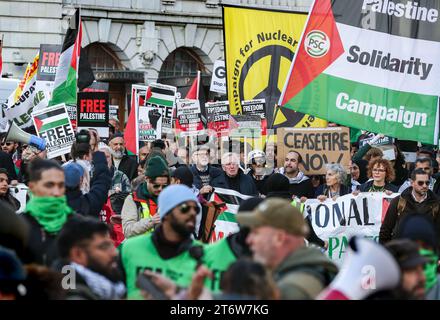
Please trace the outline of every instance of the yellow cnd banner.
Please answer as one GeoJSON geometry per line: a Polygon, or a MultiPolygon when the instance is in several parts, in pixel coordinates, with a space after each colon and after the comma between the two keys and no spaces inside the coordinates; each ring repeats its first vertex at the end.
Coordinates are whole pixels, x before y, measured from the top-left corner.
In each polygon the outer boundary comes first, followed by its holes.
{"type": "Polygon", "coordinates": [[[287,127],[326,127],[326,121],[292,111],[285,111],[286,108],[274,108],[278,101],[285,82],[307,18],[307,14],[230,6],[223,6],[223,15],[226,69],[227,75],[227,92],[231,114],[241,114],[241,102],[245,100],[266,99],[266,113],[268,128],[287,127]]]}

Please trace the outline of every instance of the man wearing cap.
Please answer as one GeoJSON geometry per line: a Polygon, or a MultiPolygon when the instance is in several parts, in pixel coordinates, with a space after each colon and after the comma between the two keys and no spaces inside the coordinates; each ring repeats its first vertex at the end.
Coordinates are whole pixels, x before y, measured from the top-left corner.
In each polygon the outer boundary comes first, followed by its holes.
{"type": "Polygon", "coordinates": [[[227,184],[223,173],[221,169],[215,167],[210,164],[210,150],[209,146],[203,145],[202,146],[198,146],[196,151],[192,155],[192,160],[194,164],[190,168],[192,173],[194,177],[194,185],[199,189],[201,194],[208,200],[209,196],[213,191],[215,187],[227,188],[227,184]]]}
{"type": "Polygon", "coordinates": [[[162,190],[170,184],[170,175],[168,167],[164,159],[159,156],[154,156],[148,160],[145,172],[145,179],[132,194],[128,195],[124,202],[121,213],[122,219],[122,225],[125,237],[127,238],[143,234],[152,230],[154,226],[160,223],[160,219],[157,214],[157,199],[162,190]]]}
{"type": "Polygon", "coordinates": [[[424,265],[430,260],[420,254],[417,244],[410,240],[406,239],[396,239],[386,244],[385,246],[390,252],[396,260],[401,270],[402,277],[400,287],[398,290],[398,299],[418,299],[416,300],[425,299],[425,282],[426,280],[424,272],[424,265]]]}
{"type": "Polygon", "coordinates": [[[172,280],[179,286],[185,287],[189,285],[196,268],[197,262],[189,253],[189,249],[198,243],[191,238],[195,228],[196,216],[199,211],[197,199],[193,192],[187,187],[183,185],[173,185],[166,188],[160,193],[158,201],[161,224],[153,233],[146,234],[128,239],[120,245],[120,260],[126,276],[126,280],[127,294],[128,298],[141,298],[139,290],[136,286],[136,281],[139,274],[146,270],[160,273],[172,280]]]}
{"type": "Polygon", "coordinates": [[[338,271],[336,266],[316,248],[305,246],[304,238],[308,233],[308,228],[303,216],[298,209],[292,206],[288,200],[275,198],[266,200],[257,206],[254,211],[237,215],[237,220],[240,225],[250,227],[251,231],[246,240],[253,254],[254,260],[263,264],[272,270],[274,279],[280,291],[282,299],[291,300],[299,300],[314,299],[331,281],[338,271]]]}
{"type": "Polygon", "coordinates": [[[81,165],[73,161],[68,163],[63,167],[65,175],[66,196],[68,205],[78,213],[83,215],[98,218],[101,210],[107,200],[107,195],[111,186],[112,176],[108,168],[106,158],[103,152],[98,151],[93,153],[92,162],[94,169],[94,174],[90,184],[90,191],[84,194],[80,190],[81,181],[84,175],[84,170],[81,165]]]}
{"type": "Polygon", "coordinates": [[[427,258],[429,261],[424,265],[426,300],[440,300],[440,277],[438,274],[438,265],[439,259],[438,252],[439,246],[434,225],[427,217],[420,215],[407,215],[402,221],[400,225],[399,232],[397,236],[400,239],[409,239],[418,244],[420,254],[427,258]]]}
{"type": "Polygon", "coordinates": [[[125,147],[125,143],[123,135],[120,133],[115,133],[109,141],[109,145],[113,152],[112,157],[113,163],[116,169],[121,171],[126,174],[130,181],[136,178],[137,174],[137,161],[126,154],[125,147]]]}

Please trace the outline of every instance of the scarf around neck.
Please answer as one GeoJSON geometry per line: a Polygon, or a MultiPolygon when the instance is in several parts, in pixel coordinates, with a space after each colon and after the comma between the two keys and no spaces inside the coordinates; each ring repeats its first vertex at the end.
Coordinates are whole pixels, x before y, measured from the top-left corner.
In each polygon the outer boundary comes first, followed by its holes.
{"type": "Polygon", "coordinates": [[[93,271],[83,266],[73,262],[71,264],[79,274],[83,278],[87,285],[93,293],[97,295],[100,299],[105,300],[117,300],[122,298],[125,294],[126,290],[125,286],[123,282],[113,282],[104,276],[93,271]]]}
{"type": "Polygon", "coordinates": [[[25,211],[26,212],[36,219],[39,224],[43,227],[43,229],[50,233],[55,233],[59,231],[67,220],[68,215],[74,211],[67,204],[66,196],[58,197],[40,197],[31,195],[30,199],[26,206],[25,211]]]}

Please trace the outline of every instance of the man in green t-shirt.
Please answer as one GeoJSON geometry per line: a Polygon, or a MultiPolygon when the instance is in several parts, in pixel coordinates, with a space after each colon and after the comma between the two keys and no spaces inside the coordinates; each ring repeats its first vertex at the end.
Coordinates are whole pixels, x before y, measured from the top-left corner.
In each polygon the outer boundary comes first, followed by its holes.
{"type": "Polygon", "coordinates": [[[140,292],[136,285],[136,281],[139,274],[146,270],[157,272],[174,281],[178,286],[185,287],[189,285],[196,268],[197,262],[189,253],[189,249],[195,245],[200,245],[190,237],[195,229],[196,217],[199,212],[199,208],[197,199],[191,189],[183,185],[171,185],[164,189],[160,194],[158,200],[158,210],[161,220],[161,225],[152,233],[131,238],[122,243],[120,247],[120,256],[123,270],[125,271],[127,291],[128,298],[141,298],[140,292]]]}

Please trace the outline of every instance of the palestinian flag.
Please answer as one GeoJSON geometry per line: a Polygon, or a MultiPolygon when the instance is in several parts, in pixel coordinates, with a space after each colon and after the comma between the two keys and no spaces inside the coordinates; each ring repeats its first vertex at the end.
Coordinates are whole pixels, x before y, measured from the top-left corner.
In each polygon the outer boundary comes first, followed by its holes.
{"type": "Polygon", "coordinates": [[[440,1],[429,0],[418,3],[404,0],[387,1],[383,0],[315,0],[309,15],[301,40],[279,103],[284,108],[308,114],[343,125],[386,135],[405,140],[412,140],[437,144],[438,128],[438,103],[440,75],[440,36],[438,32],[440,25],[439,15],[440,1]]]}
{"type": "Polygon", "coordinates": [[[69,25],[75,27],[69,27],[64,40],[54,83],[54,88],[51,101],[49,102],[49,106],[55,105],[61,103],[76,105],[77,101],[77,90],[78,72],[81,48],[82,32],[82,27],[79,9],[77,9],[74,16],[70,19],[74,19],[74,23],[70,22],[69,25]]]}
{"type": "Polygon", "coordinates": [[[215,188],[214,192],[211,196],[210,201],[214,201],[218,203],[225,203],[226,205],[224,210],[217,218],[215,222],[215,229],[212,237],[210,242],[214,242],[230,235],[230,234],[238,232],[239,228],[237,223],[236,216],[240,204],[244,200],[251,198],[250,196],[247,196],[233,190],[220,188],[215,188]]]}
{"type": "Polygon", "coordinates": [[[34,121],[36,129],[39,133],[58,127],[69,124],[69,119],[64,108],[56,108],[51,111],[44,113],[34,117],[34,121]]]}

